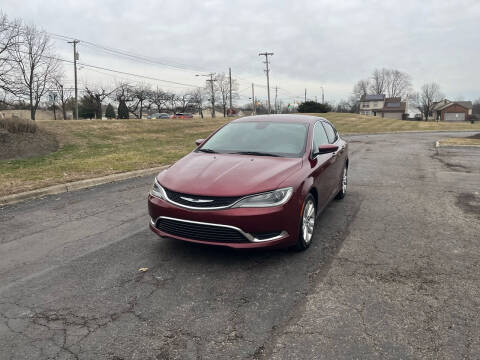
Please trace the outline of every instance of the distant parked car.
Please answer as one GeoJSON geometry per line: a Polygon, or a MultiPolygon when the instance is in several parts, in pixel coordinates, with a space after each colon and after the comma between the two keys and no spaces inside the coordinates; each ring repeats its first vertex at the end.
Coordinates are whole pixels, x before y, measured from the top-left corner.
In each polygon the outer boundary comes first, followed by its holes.
{"type": "Polygon", "coordinates": [[[171,117],[173,118],[182,119],[193,118],[193,115],[190,113],[176,113],[176,114],[171,117]]]}
{"type": "Polygon", "coordinates": [[[166,113],[155,113],[147,117],[150,119],[169,119],[170,117],[170,115],[166,113]]]}

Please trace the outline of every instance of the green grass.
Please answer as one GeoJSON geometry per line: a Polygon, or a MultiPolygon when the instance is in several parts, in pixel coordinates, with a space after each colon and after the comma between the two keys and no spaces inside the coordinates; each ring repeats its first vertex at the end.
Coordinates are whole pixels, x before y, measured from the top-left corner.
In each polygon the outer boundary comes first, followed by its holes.
{"type": "MultiPolygon", "coordinates": [[[[45,156],[20,160],[0,161],[0,196],[39,188],[55,184],[146,168],[172,163],[193,149],[195,139],[205,137],[217,128],[230,120],[219,117],[215,119],[155,120],[118,120],[40,121],[37,126],[55,134],[60,142],[60,147],[58,151],[45,156]]],[[[327,113],[322,115],[333,122],[341,133],[373,133],[393,131],[432,130],[480,130],[480,124],[460,123],[415,122],[384,119],[352,114],[327,113]]]]}

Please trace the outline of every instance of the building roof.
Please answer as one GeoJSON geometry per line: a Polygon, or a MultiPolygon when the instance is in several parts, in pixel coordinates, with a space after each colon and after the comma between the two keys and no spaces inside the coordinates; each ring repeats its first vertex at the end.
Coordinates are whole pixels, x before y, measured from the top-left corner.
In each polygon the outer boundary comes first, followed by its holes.
{"type": "Polygon", "coordinates": [[[474,107],[473,106],[471,101],[452,101],[445,99],[441,101],[436,103],[435,104],[433,109],[439,111],[440,111],[454,104],[457,104],[467,109],[471,109],[474,107]]]}
{"type": "Polygon", "coordinates": [[[406,102],[402,102],[400,97],[396,98],[389,98],[385,99],[384,108],[383,106],[382,112],[405,112],[406,108],[406,102]]]}
{"type": "Polygon", "coordinates": [[[472,109],[472,102],[470,101],[450,101],[452,102],[447,102],[447,103],[441,106],[437,107],[435,107],[435,110],[441,111],[442,110],[456,104],[461,106],[467,109],[472,109]]]}
{"type": "Polygon", "coordinates": [[[455,103],[456,103],[467,108],[468,109],[472,109],[473,107],[472,101],[455,101],[455,103]]]}
{"type": "Polygon", "coordinates": [[[360,101],[383,101],[385,99],[385,95],[383,94],[379,94],[381,95],[362,95],[360,101]]]}

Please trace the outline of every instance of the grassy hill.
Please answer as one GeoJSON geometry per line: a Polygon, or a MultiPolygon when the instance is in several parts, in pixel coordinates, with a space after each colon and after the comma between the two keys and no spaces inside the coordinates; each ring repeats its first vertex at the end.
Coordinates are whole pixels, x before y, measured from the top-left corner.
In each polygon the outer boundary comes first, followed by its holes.
{"type": "MultiPolygon", "coordinates": [[[[0,161],[0,196],[82,179],[157,166],[173,162],[193,149],[195,139],[204,138],[214,130],[231,119],[217,118],[174,120],[116,120],[43,121],[38,123],[39,127],[56,135],[60,145],[59,151],[33,158],[0,161]]],[[[395,131],[434,130],[480,130],[480,124],[419,122],[384,119],[353,114],[328,113],[321,115],[333,122],[341,133],[373,133],[395,131]]]]}

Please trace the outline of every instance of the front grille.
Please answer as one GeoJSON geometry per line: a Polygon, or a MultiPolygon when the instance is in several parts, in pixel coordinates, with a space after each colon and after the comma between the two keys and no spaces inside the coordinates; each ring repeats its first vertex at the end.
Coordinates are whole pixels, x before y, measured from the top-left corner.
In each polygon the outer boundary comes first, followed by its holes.
{"type": "Polygon", "coordinates": [[[194,240],[216,242],[222,242],[237,243],[248,242],[248,240],[238,231],[234,229],[218,226],[187,222],[171,219],[159,218],[156,223],[156,227],[160,230],[168,234],[194,240]]]}
{"type": "Polygon", "coordinates": [[[201,208],[223,207],[227,207],[231,205],[241,197],[225,197],[205,196],[188,194],[176,192],[168,189],[164,188],[168,198],[172,201],[179,204],[192,207],[201,208]],[[197,202],[194,200],[208,200],[208,202],[197,202]],[[195,201],[189,201],[181,198],[183,197],[188,198],[195,201]]]}

